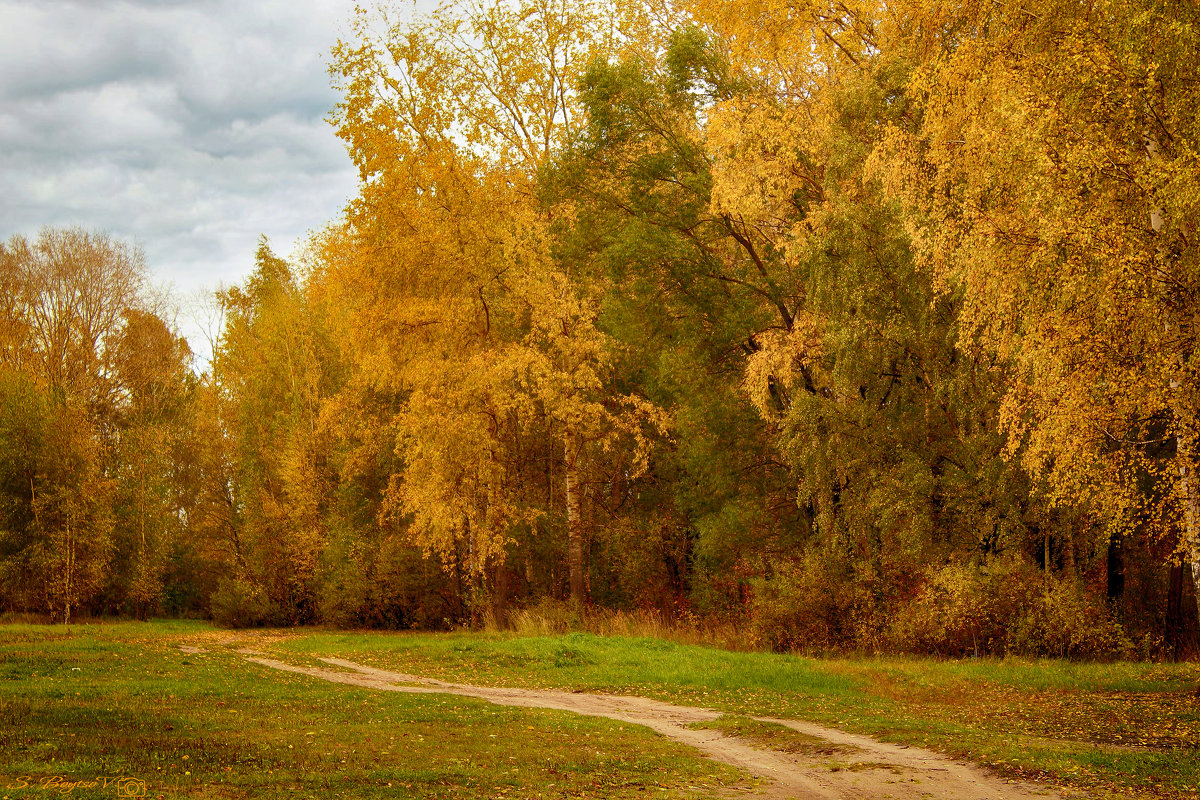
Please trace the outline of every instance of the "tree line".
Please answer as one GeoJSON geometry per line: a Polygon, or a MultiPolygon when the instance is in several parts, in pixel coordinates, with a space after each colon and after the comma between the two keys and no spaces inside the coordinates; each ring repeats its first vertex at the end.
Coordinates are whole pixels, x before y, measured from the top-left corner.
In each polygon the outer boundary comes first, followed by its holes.
{"type": "Polygon", "coordinates": [[[1198,8],[1183,0],[941,0],[774,2],[770,0],[471,0],[419,17],[361,9],[333,51],[331,76],[342,97],[331,118],[361,176],[358,196],[289,263],[261,244],[246,282],[217,293],[222,322],[210,364],[201,373],[147,290],[140,255],[103,235],[59,229],[4,244],[0,366],[0,603],[10,611],[210,614],[227,625],[300,624],[435,628],[493,620],[546,599],[655,612],[685,623],[736,622],[756,644],[777,648],[1158,657],[1194,649],[1200,560],[1197,206],[1200,202],[1198,8]]]}

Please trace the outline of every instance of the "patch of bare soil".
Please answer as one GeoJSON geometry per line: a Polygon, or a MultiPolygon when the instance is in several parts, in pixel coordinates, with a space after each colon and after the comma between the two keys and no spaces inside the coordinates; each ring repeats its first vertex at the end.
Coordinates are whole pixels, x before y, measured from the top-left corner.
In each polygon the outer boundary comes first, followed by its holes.
{"type": "Polygon", "coordinates": [[[935,798],[939,800],[1022,800],[1064,796],[1044,788],[1009,782],[981,770],[926,750],[887,743],[806,722],[771,718],[760,718],[830,743],[830,749],[813,748],[802,753],[789,753],[752,745],[748,741],[709,729],[688,727],[695,723],[716,719],[720,713],[709,709],[681,706],[639,697],[557,691],[483,687],[435,680],[371,668],[341,659],[320,659],[341,670],[299,667],[263,657],[249,657],[251,661],[268,667],[377,690],[419,693],[443,693],[479,698],[501,705],[560,710],[641,725],[693,747],[714,760],[734,766],[768,782],[752,796],[780,800],[791,798],[798,800],[911,800],[935,798]]]}

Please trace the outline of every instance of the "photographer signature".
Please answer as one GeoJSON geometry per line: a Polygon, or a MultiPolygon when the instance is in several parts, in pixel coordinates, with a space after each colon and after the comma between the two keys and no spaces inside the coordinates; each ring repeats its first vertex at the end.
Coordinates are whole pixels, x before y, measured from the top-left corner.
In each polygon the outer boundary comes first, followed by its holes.
{"type": "Polygon", "coordinates": [[[81,780],[71,780],[63,776],[50,776],[38,779],[28,776],[18,776],[4,788],[11,790],[29,789],[39,791],[55,792],[64,796],[69,795],[77,789],[113,788],[116,797],[145,797],[148,786],[144,780],[125,776],[102,776],[81,780]]]}

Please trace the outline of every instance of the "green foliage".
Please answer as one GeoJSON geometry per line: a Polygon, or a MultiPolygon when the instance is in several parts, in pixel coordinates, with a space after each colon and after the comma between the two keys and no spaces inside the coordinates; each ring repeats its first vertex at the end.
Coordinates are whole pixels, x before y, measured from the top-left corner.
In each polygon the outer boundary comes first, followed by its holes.
{"type": "Polygon", "coordinates": [[[333,537],[321,556],[324,563],[319,582],[318,612],[323,622],[343,627],[358,627],[437,630],[456,620],[460,612],[450,580],[439,564],[425,557],[419,549],[394,534],[375,541],[369,533],[358,536],[346,535],[333,537]]]}
{"type": "Polygon", "coordinates": [[[5,490],[0,526],[0,584],[8,608],[42,611],[61,621],[69,621],[73,610],[90,602],[102,589],[112,554],[112,496],[115,483],[103,474],[103,452],[81,409],[58,398],[27,377],[0,367],[0,445],[6,455],[0,463],[0,484],[5,490]]]}
{"type": "Polygon", "coordinates": [[[141,252],[105,235],[73,228],[43,230],[34,242],[17,236],[0,246],[3,301],[0,305],[0,427],[5,457],[0,465],[0,531],[0,602],[10,609],[46,611],[68,621],[73,609],[133,611],[143,616],[161,609],[172,560],[185,554],[187,537],[181,535],[192,506],[188,484],[189,451],[194,440],[190,410],[195,384],[188,345],[169,328],[158,301],[147,293],[141,252]]]}
{"type": "Polygon", "coordinates": [[[232,482],[229,488],[239,506],[237,518],[229,523],[237,527],[235,561],[226,568],[241,570],[266,592],[266,601],[281,621],[300,624],[315,619],[316,572],[325,537],[323,518],[327,505],[330,476],[317,423],[322,400],[333,393],[338,376],[336,355],[319,319],[310,311],[292,267],[272,253],[264,239],[256,255],[256,268],[244,287],[233,287],[222,296],[227,321],[214,357],[213,370],[233,474],[216,478],[232,482]]]}
{"type": "MultiPolygon", "coordinates": [[[[190,411],[197,382],[190,369],[191,352],[184,338],[176,336],[158,315],[128,308],[116,358],[116,372],[128,395],[118,410],[116,443],[113,447],[117,479],[113,508],[115,553],[106,594],[107,603],[135,613],[141,618],[160,612],[168,592],[168,583],[172,562],[190,555],[184,518],[193,504],[182,479],[182,466],[186,464],[193,434],[190,411]]],[[[177,593],[189,590],[177,584],[171,588],[177,593]]]]}

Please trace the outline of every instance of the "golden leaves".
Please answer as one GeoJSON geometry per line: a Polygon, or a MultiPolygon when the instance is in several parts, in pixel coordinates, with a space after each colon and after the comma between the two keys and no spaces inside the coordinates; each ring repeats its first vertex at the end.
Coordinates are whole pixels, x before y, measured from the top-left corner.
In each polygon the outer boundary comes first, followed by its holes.
{"type": "Polygon", "coordinates": [[[764,418],[773,418],[781,411],[778,391],[789,393],[801,383],[800,372],[802,367],[812,368],[818,365],[824,350],[824,324],[819,318],[807,311],[797,315],[792,330],[773,329],[757,335],[755,341],[759,348],[747,361],[744,384],[752,401],[764,418]]]}
{"type": "Polygon", "coordinates": [[[478,572],[503,561],[515,530],[535,524],[548,508],[524,476],[532,467],[527,461],[548,438],[575,437],[589,447],[611,448],[621,436],[633,437],[634,464],[643,463],[648,449],[642,427],[660,422],[644,402],[610,396],[606,389],[610,341],[595,328],[593,303],[583,285],[562,273],[551,254],[550,220],[570,210],[545,208],[535,194],[536,173],[580,125],[574,91],[588,60],[618,46],[612,19],[632,20],[604,3],[529,0],[516,4],[475,2],[443,7],[424,19],[392,24],[377,38],[366,18],[357,25],[358,46],[339,45],[337,73],[346,96],[336,120],[363,172],[364,183],[343,231],[327,240],[325,277],[330,295],[351,302],[339,332],[359,366],[348,392],[387,386],[402,402],[390,422],[403,468],[391,476],[383,517],[404,524],[415,543],[446,558],[466,556],[466,568],[478,572]]]}

